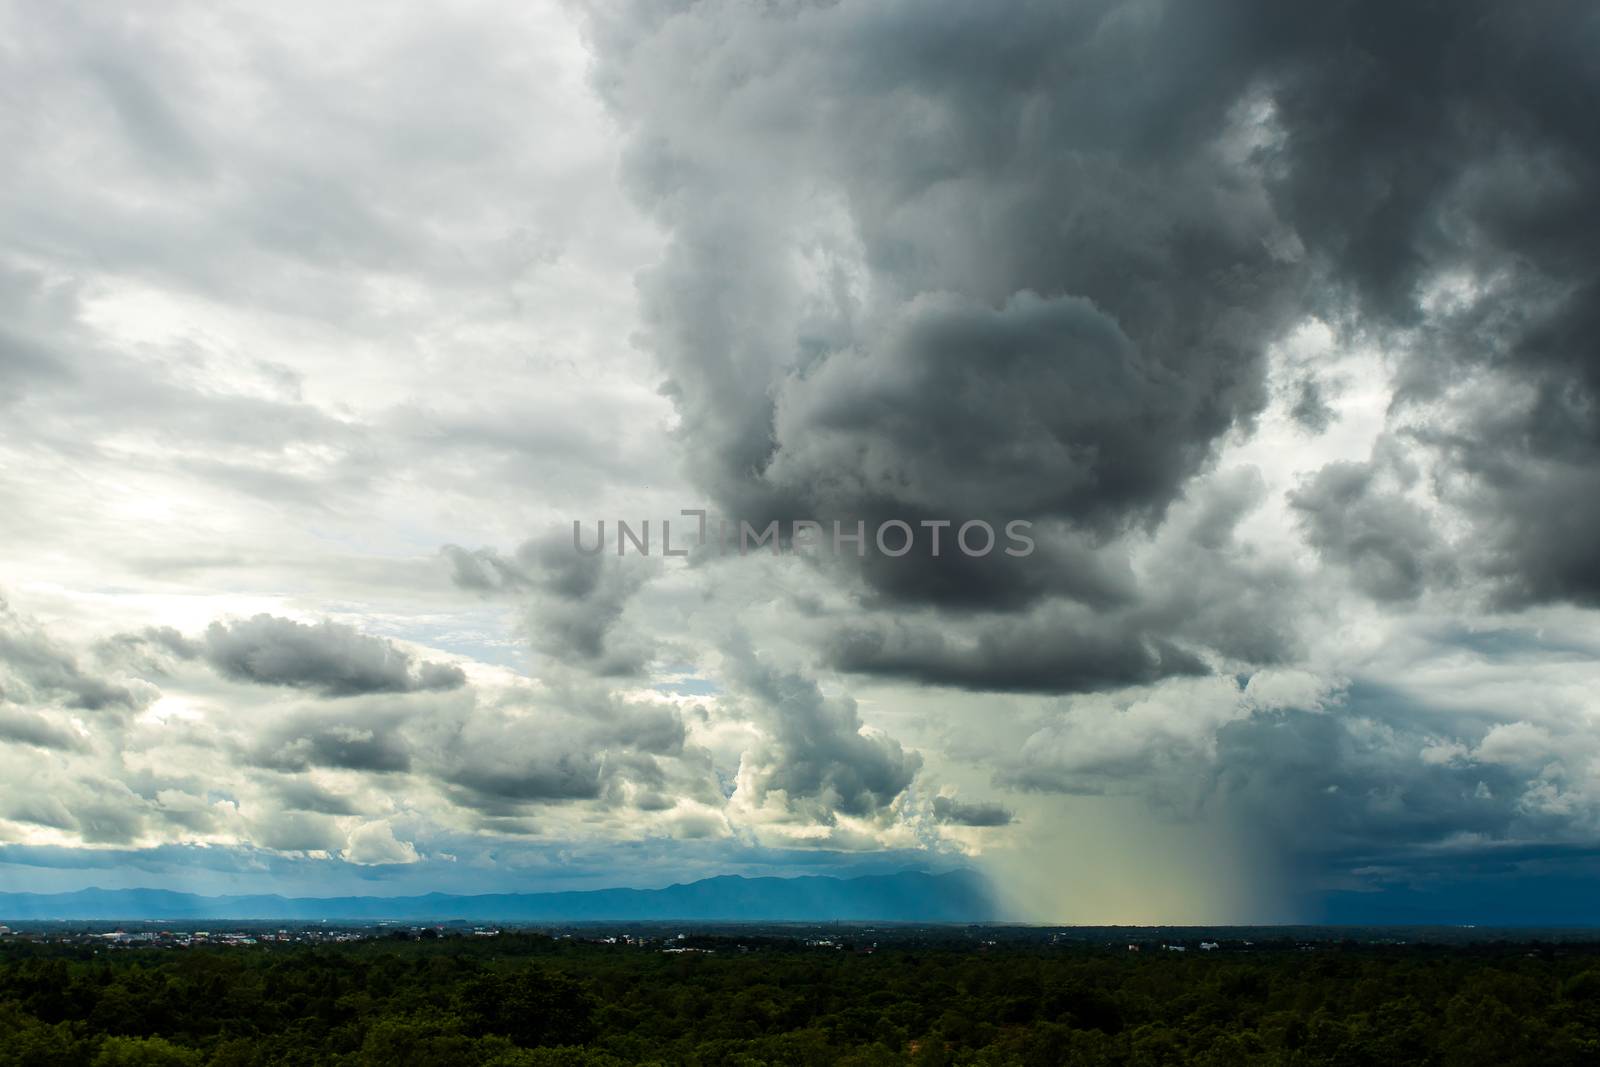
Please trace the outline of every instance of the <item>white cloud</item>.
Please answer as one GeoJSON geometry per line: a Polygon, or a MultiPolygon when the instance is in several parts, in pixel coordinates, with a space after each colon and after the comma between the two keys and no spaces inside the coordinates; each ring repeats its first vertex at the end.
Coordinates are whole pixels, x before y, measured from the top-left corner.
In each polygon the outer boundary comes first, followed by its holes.
{"type": "Polygon", "coordinates": [[[1482,738],[1472,753],[1474,760],[1485,763],[1496,763],[1514,766],[1527,766],[1547,761],[1558,755],[1554,748],[1553,739],[1548,730],[1532,723],[1521,721],[1494,725],[1482,738]]]}
{"type": "Polygon", "coordinates": [[[418,862],[419,856],[412,842],[398,840],[391,825],[386,821],[378,821],[359,825],[350,831],[343,854],[347,861],[360,865],[409,864],[418,862]]]}

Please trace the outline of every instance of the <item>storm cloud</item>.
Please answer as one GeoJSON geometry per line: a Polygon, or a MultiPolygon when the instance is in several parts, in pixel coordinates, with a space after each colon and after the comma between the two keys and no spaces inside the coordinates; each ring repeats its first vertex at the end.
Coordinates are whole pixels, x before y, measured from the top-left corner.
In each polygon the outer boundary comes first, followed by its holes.
{"type": "Polygon", "coordinates": [[[1252,145],[1252,71],[1237,64],[1239,44],[1209,15],[1176,6],[1151,21],[1096,5],[1025,5],[1016,10],[897,3],[798,6],[778,12],[732,4],[619,8],[599,21],[604,91],[637,128],[629,159],[632,188],[673,234],[664,262],[643,282],[653,345],[667,374],[693,473],[734,514],[1053,516],[1101,536],[1158,518],[1222,433],[1261,407],[1263,347],[1286,325],[1303,272],[1293,234],[1276,219],[1252,145]],[[1124,91],[1126,71],[1150,55],[1181,48],[1189,60],[1164,66],[1137,94],[1124,91]]]}
{"type": "MultiPolygon", "coordinates": [[[[605,5],[594,23],[606,98],[631,124],[629,187],[671,234],[665,259],[642,283],[653,346],[678,411],[691,473],[730,512],[755,516],[1014,516],[1044,522],[1046,547],[1117,539],[1159,523],[1232,432],[1248,431],[1269,401],[1267,351],[1309,316],[1393,350],[1400,364],[1394,412],[1435,498],[1469,528],[1459,566],[1430,551],[1436,515],[1400,498],[1357,491],[1355,467],[1329,467],[1296,497],[1313,545],[1378,600],[1410,599],[1471,569],[1485,597],[1503,605],[1588,597],[1595,556],[1584,533],[1595,442],[1594,257],[1584,254],[1595,212],[1578,191],[1590,187],[1598,149],[1582,104],[1597,88],[1583,48],[1600,24],[1582,5],[1406,7],[1347,3],[1295,20],[1271,5],[1241,0],[1223,5],[1021,4],[977,9],[965,4],[605,5]],[[1491,378],[1512,403],[1490,413],[1455,382],[1491,378]]],[[[1042,598],[1092,603],[1059,568],[1034,567],[1023,587],[1006,566],[976,567],[923,554],[851,568],[875,600],[1004,612],[1033,611],[1042,598]]],[[[1162,674],[1154,647],[1263,647],[1172,625],[1164,633],[1125,627],[1106,682],[1162,674]]],[[[1335,416],[1314,371],[1297,381],[1290,414],[1299,426],[1325,430],[1335,416]]],[[[911,673],[917,652],[872,653],[885,639],[851,637],[839,662],[911,673]]],[[[1048,686],[1047,673],[1017,659],[1017,687],[1048,686]]],[[[982,676],[956,658],[941,683],[982,676]]],[[[1003,646],[1011,624],[998,619],[989,647],[1003,646]]],[[[1189,668],[1193,656],[1172,650],[1158,658],[1189,668]]],[[[1077,671],[1061,669],[1063,691],[1079,687],[1077,671]]]]}

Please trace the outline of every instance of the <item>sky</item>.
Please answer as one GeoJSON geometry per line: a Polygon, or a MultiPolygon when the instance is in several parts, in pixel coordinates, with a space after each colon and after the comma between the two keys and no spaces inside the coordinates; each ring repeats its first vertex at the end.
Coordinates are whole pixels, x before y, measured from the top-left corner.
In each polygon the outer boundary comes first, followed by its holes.
{"type": "Polygon", "coordinates": [[[0,889],[127,887],[314,895],[653,887],[709,876],[979,869],[1019,920],[1087,922],[1600,922],[1600,353],[1600,10],[1587,3],[1001,2],[945,0],[69,4],[0,0],[0,889]],[[694,545],[695,511],[760,530],[779,522],[778,554],[694,545]],[[966,555],[950,541],[970,521],[1027,531],[1031,552],[966,555]],[[575,549],[619,522],[652,524],[654,552],[575,549]],[[862,554],[791,536],[800,520],[867,530],[862,554]],[[904,555],[873,543],[890,521],[916,535],[904,555]],[[688,553],[662,553],[662,522],[688,553]]]}

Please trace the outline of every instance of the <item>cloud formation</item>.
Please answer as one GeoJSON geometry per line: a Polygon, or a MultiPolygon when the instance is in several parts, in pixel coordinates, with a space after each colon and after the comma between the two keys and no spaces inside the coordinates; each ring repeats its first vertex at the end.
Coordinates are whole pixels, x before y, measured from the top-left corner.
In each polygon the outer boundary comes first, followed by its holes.
{"type": "Polygon", "coordinates": [[[587,553],[576,551],[574,537],[562,531],[523,543],[510,559],[488,548],[471,550],[448,544],[441,550],[450,567],[452,580],[459,588],[485,595],[508,594],[523,602],[526,630],[534,649],[556,663],[576,664],[603,676],[637,675],[653,654],[653,644],[647,636],[619,624],[630,599],[649,577],[648,559],[636,558],[624,561],[605,552],[587,553]]]}
{"type": "MultiPolygon", "coordinates": [[[[0,584],[0,858],[27,879],[387,880],[392,885],[674,880],[693,873],[969,861],[1091,849],[1119,886],[1189,883],[1198,902],[1280,891],[1282,917],[1492,872],[1571,871],[1594,834],[1600,415],[1596,67],[1600,15],[1583,3],[1442,5],[1117,2],[599,0],[590,4],[313,6],[167,4],[158,15],[0,5],[0,87],[13,162],[0,177],[0,584]],[[1032,555],[587,556],[571,551],[569,523],[670,518],[699,505],[738,521],[1031,521],[1032,555]],[[1222,842],[1214,868],[1139,844],[1151,840],[1222,842]]],[[[1055,878],[1050,917],[1092,919],[1079,899],[1055,878]]]]}
{"type": "Polygon", "coordinates": [[[941,795],[934,798],[932,808],[935,818],[940,822],[972,827],[999,827],[1009,825],[1014,817],[1013,813],[1001,804],[993,802],[965,802],[953,797],[941,795]]]}
{"type": "Polygon", "coordinates": [[[880,815],[906,791],[921,765],[921,757],[886,735],[865,731],[853,699],[826,696],[815,682],[799,674],[766,665],[748,650],[736,650],[731,657],[729,681],[756,702],[758,719],[766,739],[746,755],[739,771],[739,788],[757,808],[777,799],[791,811],[830,823],[835,814],[867,818],[880,815]]]}
{"type": "Polygon", "coordinates": [[[205,631],[201,656],[224,676],[240,681],[313,690],[330,697],[446,690],[463,686],[466,677],[459,667],[431,661],[413,665],[412,657],[391,642],[361,634],[349,626],[327,621],[312,625],[263,614],[235,622],[213,622],[205,631]]]}
{"type": "Polygon", "coordinates": [[[88,711],[138,711],[152,699],[153,687],[133,681],[123,683],[95,673],[80,666],[78,657],[51,640],[37,624],[16,612],[0,596],[0,701],[22,704],[59,702],[70,708],[88,711]]]}

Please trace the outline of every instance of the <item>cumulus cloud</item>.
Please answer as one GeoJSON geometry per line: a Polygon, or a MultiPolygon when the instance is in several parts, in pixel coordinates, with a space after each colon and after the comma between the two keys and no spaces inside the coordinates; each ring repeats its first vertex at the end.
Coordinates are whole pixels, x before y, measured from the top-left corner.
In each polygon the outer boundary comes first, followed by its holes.
{"type": "Polygon", "coordinates": [[[601,676],[625,676],[639,673],[653,654],[653,641],[621,623],[630,599],[648,578],[648,559],[636,557],[623,561],[607,552],[589,553],[577,551],[572,533],[562,531],[525,542],[510,559],[490,549],[469,550],[451,544],[441,550],[450,567],[452,580],[458,587],[483,594],[507,593],[521,597],[526,630],[535,649],[556,664],[576,665],[601,676]]]}
{"type": "Polygon", "coordinates": [[[1535,766],[1557,759],[1559,754],[1548,730],[1533,723],[1520,721],[1498,724],[1490,728],[1478,743],[1472,754],[1473,758],[1479,762],[1517,766],[1535,766]]]}
{"type": "Polygon", "coordinates": [[[412,763],[411,747],[400,733],[398,717],[388,712],[354,717],[345,711],[299,714],[281,724],[254,742],[250,758],[260,766],[279,770],[298,771],[313,767],[335,768],[376,773],[409,771],[412,763]]]}
{"type": "Polygon", "coordinates": [[[360,825],[349,833],[344,854],[346,860],[363,866],[414,863],[420,859],[413,843],[397,839],[392,825],[384,820],[360,825]]]}
{"type": "Polygon", "coordinates": [[[556,809],[578,809],[597,813],[669,810],[680,799],[701,803],[722,802],[704,752],[692,743],[680,708],[651,699],[625,698],[591,681],[538,691],[520,687],[482,695],[463,712],[447,716],[448,724],[418,723],[414,732],[431,739],[420,766],[450,803],[484,829],[521,834],[529,831],[529,818],[556,809]]]}
{"type": "Polygon", "coordinates": [[[1355,585],[1370,596],[1382,600],[1404,600],[1417,598],[1432,579],[1436,582],[1451,569],[1430,516],[1398,489],[1385,490],[1377,484],[1377,472],[1371,464],[1335,463],[1323,468],[1303,487],[1291,495],[1292,505],[1302,514],[1308,541],[1326,560],[1349,567],[1355,585]]]}
{"type": "Polygon", "coordinates": [[[755,712],[765,736],[759,745],[746,753],[739,770],[739,791],[756,808],[776,799],[789,810],[830,823],[837,814],[864,818],[881,814],[909,788],[923,761],[918,753],[905,751],[899,742],[884,734],[866,731],[851,697],[825,695],[817,683],[801,674],[763,663],[751,651],[733,650],[727,663],[729,681],[755,703],[755,712]]]}
{"type": "Polygon", "coordinates": [[[1168,675],[1200,673],[1204,668],[1198,659],[1164,640],[1139,634],[1131,625],[1080,611],[1050,608],[1025,618],[980,618],[964,624],[941,624],[910,615],[873,628],[860,625],[843,627],[833,638],[829,651],[831,663],[843,670],[977,690],[1059,693],[1089,691],[1149,681],[1168,675]]]}
{"type": "Polygon", "coordinates": [[[340,816],[359,814],[359,809],[349,798],[332,792],[315,782],[299,776],[286,778],[273,783],[272,788],[286,811],[340,816]]]}
{"type": "Polygon", "coordinates": [[[0,596],[0,700],[19,704],[40,701],[60,701],[69,707],[90,711],[114,710],[137,711],[148,705],[158,693],[154,686],[136,679],[123,681],[97,674],[82,667],[77,656],[52,641],[36,623],[13,610],[4,598],[0,596]]]}
{"type": "Polygon", "coordinates": [[[361,634],[352,627],[328,621],[312,625],[263,614],[245,620],[212,623],[205,632],[203,654],[207,662],[229,678],[253,683],[315,690],[331,698],[376,693],[401,693],[455,689],[466,683],[460,667],[432,661],[413,665],[412,656],[389,641],[361,634]]]}
{"type": "MultiPolygon", "coordinates": [[[[263,849],[286,853],[306,853],[327,854],[340,852],[354,840],[355,830],[348,834],[342,831],[337,820],[323,815],[292,810],[267,812],[249,821],[249,835],[253,843],[263,849]]],[[[357,850],[352,846],[343,853],[351,863],[364,863],[370,861],[370,853],[362,860],[349,853],[357,850]]],[[[370,862],[387,862],[382,859],[370,862]]]]}
{"type": "Polygon", "coordinates": [[[935,817],[939,822],[971,827],[999,827],[1008,825],[1014,820],[1014,813],[1003,805],[995,802],[965,802],[955,797],[939,795],[932,800],[932,809],[935,817]]]}
{"type": "Polygon", "coordinates": [[[64,724],[55,722],[45,715],[18,709],[0,708],[0,738],[5,741],[57,749],[78,749],[84,747],[85,743],[83,738],[64,724]]]}
{"type": "MultiPolygon", "coordinates": [[[[172,629],[129,630],[92,641],[93,659],[152,670],[170,687],[147,720],[71,720],[64,706],[0,708],[0,761],[18,788],[0,791],[0,833],[93,845],[191,842],[342,859],[350,864],[379,866],[425,862],[415,839],[395,839],[389,817],[403,805],[416,834],[441,836],[463,825],[494,838],[566,831],[594,822],[599,833],[624,836],[636,830],[610,812],[648,812],[660,832],[696,838],[712,835],[724,802],[704,753],[692,745],[679,707],[652,699],[624,697],[594,683],[560,690],[503,680],[480,688],[457,678],[444,688],[426,686],[427,669],[391,643],[345,626],[312,626],[263,616],[212,628],[197,642],[172,629]],[[576,805],[585,811],[549,824],[530,818],[549,808],[576,805]],[[240,671],[226,669],[240,649],[265,650],[240,671]]],[[[29,641],[63,663],[84,659],[73,647],[33,624],[29,641]]]]}

